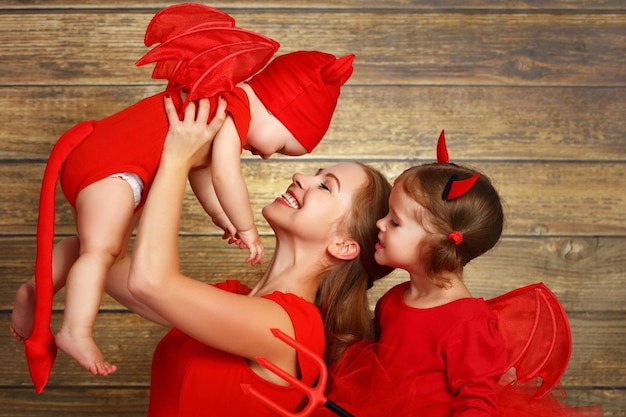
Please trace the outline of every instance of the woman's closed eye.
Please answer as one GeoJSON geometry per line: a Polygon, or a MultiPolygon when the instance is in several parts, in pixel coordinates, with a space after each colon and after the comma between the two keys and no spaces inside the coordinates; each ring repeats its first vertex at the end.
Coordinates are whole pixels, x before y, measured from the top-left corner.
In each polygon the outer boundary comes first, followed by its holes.
{"type": "Polygon", "coordinates": [[[336,175],[330,172],[323,173],[323,169],[319,169],[315,175],[322,177],[323,181],[320,182],[319,188],[323,189],[332,193],[339,193],[341,190],[341,185],[339,180],[336,175]],[[331,186],[328,186],[327,183],[332,183],[331,186]],[[331,189],[332,186],[332,191],[331,189]]]}

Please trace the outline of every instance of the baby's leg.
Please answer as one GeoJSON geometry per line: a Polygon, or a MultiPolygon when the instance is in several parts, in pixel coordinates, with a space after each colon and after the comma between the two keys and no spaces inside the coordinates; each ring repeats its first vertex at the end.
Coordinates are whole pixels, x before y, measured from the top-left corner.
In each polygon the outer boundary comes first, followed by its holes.
{"type": "Polygon", "coordinates": [[[117,367],[106,362],[92,335],[94,323],[100,306],[106,278],[109,269],[117,259],[125,255],[127,241],[132,229],[133,212],[135,207],[133,193],[127,182],[118,178],[105,178],[85,188],[79,193],[76,203],[76,222],[80,247],[80,255],[70,270],[67,279],[65,297],[65,310],[61,328],[56,336],[56,342],[58,347],[95,375],[107,375],[116,371],[117,367]]]}
{"type": "MultiPolygon", "coordinates": [[[[11,319],[11,331],[14,337],[19,341],[23,341],[31,336],[33,324],[35,305],[35,280],[31,279],[20,286],[16,294],[11,319]]],[[[52,266],[53,290],[55,294],[64,286],[69,269],[78,257],[79,253],[79,243],[76,236],[66,238],[60,241],[54,246],[52,266]]]]}

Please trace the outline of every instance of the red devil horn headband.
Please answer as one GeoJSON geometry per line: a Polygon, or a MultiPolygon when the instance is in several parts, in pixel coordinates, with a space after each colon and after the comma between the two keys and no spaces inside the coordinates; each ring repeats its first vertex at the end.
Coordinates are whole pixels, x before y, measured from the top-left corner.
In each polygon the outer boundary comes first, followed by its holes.
{"type": "MultiPolygon", "coordinates": [[[[476,173],[472,177],[462,180],[458,180],[458,175],[452,175],[445,187],[442,194],[442,199],[445,201],[453,200],[462,196],[469,191],[479,178],[480,173],[476,173]]],[[[442,130],[439,137],[437,147],[437,163],[450,163],[449,160],[445,139],[444,130],[442,130]]]]}
{"type": "Polygon", "coordinates": [[[442,130],[438,139],[437,148],[437,162],[440,163],[447,163],[449,162],[449,158],[446,145],[445,139],[444,130],[442,130]]]}

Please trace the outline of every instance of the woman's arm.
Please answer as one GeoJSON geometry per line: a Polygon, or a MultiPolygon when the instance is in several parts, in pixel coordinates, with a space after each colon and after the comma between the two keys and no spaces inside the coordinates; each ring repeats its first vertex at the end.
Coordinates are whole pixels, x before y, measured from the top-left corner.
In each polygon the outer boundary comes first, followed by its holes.
{"type": "Polygon", "coordinates": [[[109,270],[105,286],[105,291],[118,302],[134,313],[148,320],[165,327],[173,327],[165,319],[135,298],[129,290],[128,283],[128,279],[130,267],[130,258],[126,257],[113,265],[109,270]]]}
{"type": "MultiPolygon", "coordinates": [[[[293,326],[287,312],[275,302],[261,297],[251,297],[230,293],[185,276],[180,272],[178,250],[178,232],[181,209],[188,173],[191,168],[206,165],[206,154],[209,148],[210,140],[217,130],[219,120],[206,125],[208,114],[208,101],[200,100],[197,118],[192,104],[187,108],[183,122],[178,120],[171,101],[166,99],[166,108],[170,124],[159,168],[144,207],[136,238],[130,267],[129,288],[134,297],[164,319],[190,336],[212,347],[251,359],[260,355],[276,361],[278,365],[294,369],[295,353],[291,348],[274,338],[269,329],[276,326],[293,337],[293,326]]],[[[219,108],[216,117],[223,119],[223,109],[219,108]]]]}

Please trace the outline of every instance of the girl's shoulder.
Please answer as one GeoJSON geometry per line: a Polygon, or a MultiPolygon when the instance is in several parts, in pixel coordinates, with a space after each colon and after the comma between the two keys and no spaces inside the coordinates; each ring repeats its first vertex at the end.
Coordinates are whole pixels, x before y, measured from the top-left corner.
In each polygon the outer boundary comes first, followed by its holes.
{"type": "Polygon", "coordinates": [[[464,297],[438,303],[425,307],[414,307],[405,302],[404,295],[410,286],[410,280],[394,286],[383,295],[379,300],[376,308],[378,313],[383,310],[392,311],[396,314],[403,310],[405,314],[434,315],[444,315],[450,317],[458,317],[459,319],[481,317],[491,319],[495,319],[495,315],[483,298],[464,297]]]}

